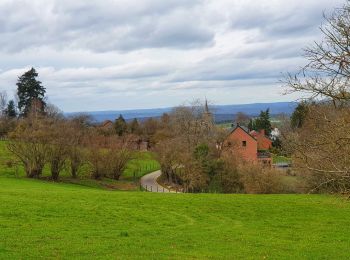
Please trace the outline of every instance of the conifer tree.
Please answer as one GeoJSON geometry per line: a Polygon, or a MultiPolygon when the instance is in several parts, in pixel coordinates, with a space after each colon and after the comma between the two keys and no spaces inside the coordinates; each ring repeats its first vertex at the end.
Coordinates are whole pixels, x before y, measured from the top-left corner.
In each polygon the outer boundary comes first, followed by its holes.
{"type": "Polygon", "coordinates": [[[255,130],[265,130],[265,133],[268,137],[271,133],[272,127],[271,125],[270,118],[270,113],[268,108],[266,111],[261,111],[259,116],[255,121],[255,130]]]}
{"type": "Polygon", "coordinates": [[[115,121],[114,125],[116,132],[119,136],[122,136],[125,132],[126,134],[127,128],[127,124],[125,120],[121,114],[115,121]]]}
{"type": "Polygon", "coordinates": [[[15,118],[17,116],[17,112],[15,106],[15,104],[13,100],[10,100],[8,103],[7,107],[5,111],[6,116],[10,118],[15,118]]]}
{"type": "Polygon", "coordinates": [[[131,133],[135,134],[139,132],[140,127],[137,119],[135,118],[130,122],[129,127],[130,133],[131,133]]]}
{"type": "Polygon", "coordinates": [[[38,74],[34,68],[31,69],[18,78],[17,84],[17,93],[19,101],[18,102],[18,108],[21,115],[26,116],[30,110],[32,105],[36,104],[37,112],[43,112],[45,107],[45,103],[44,101],[46,89],[42,85],[40,81],[37,80],[38,74]]]}

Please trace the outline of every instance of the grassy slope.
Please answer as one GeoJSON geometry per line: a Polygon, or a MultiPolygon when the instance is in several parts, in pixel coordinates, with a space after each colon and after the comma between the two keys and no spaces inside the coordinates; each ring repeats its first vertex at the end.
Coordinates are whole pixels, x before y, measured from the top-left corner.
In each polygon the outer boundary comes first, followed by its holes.
{"type": "Polygon", "coordinates": [[[298,259],[303,258],[344,259],[348,257],[350,242],[350,204],[346,201],[336,197],[312,195],[236,195],[190,194],[155,194],[143,192],[112,192],[61,183],[57,184],[32,180],[0,177],[0,259],[20,258],[24,259],[41,257],[48,258],[116,258],[120,259],[133,258],[169,258],[173,259],[190,258],[265,258],[283,258],[298,259]]]}
{"type": "Polygon", "coordinates": [[[148,152],[139,152],[135,154],[135,159],[131,160],[128,164],[126,169],[123,174],[122,178],[125,180],[134,180],[134,177],[137,181],[139,179],[146,174],[155,171],[159,169],[160,167],[159,163],[154,159],[154,155],[152,153],[148,152]]]}

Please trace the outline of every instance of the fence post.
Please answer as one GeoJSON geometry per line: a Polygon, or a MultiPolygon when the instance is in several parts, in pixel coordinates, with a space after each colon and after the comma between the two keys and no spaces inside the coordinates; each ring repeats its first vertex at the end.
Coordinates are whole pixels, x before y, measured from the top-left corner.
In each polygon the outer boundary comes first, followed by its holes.
{"type": "Polygon", "coordinates": [[[151,193],[152,191],[152,185],[151,187],[151,193]]]}
{"type": "Polygon", "coordinates": [[[157,186],[157,193],[158,191],[158,184],[157,186]]]}
{"type": "Polygon", "coordinates": [[[163,188],[163,194],[164,192],[164,186],[163,188]]]}
{"type": "Polygon", "coordinates": [[[146,184],[146,191],[148,191],[147,186],[146,184]]]}

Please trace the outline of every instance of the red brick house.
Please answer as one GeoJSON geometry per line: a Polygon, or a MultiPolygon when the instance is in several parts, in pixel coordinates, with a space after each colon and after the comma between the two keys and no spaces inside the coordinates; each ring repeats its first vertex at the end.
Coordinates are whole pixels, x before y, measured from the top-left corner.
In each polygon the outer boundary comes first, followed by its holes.
{"type": "Polygon", "coordinates": [[[258,150],[268,150],[272,148],[272,142],[265,134],[265,129],[259,131],[259,132],[254,130],[249,133],[252,136],[257,140],[258,144],[258,150]]]}
{"type": "Polygon", "coordinates": [[[252,136],[242,127],[238,125],[237,126],[237,127],[233,129],[226,139],[224,143],[224,147],[228,149],[233,149],[235,153],[239,153],[244,160],[249,161],[257,161],[257,150],[258,148],[256,139],[252,136]]]}
{"type": "Polygon", "coordinates": [[[260,162],[271,165],[272,162],[270,154],[268,151],[272,146],[272,142],[266,137],[264,132],[253,132],[249,133],[247,129],[239,125],[237,125],[230,133],[224,142],[225,149],[232,149],[236,153],[240,154],[242,158],[247,161],[254,162],[260,162]]]}

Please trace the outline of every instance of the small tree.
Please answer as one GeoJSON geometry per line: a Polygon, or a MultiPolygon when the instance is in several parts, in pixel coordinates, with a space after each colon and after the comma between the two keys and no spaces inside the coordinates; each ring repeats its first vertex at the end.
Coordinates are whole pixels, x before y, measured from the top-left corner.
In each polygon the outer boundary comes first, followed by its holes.
{"type": "Polygon", "coordinates": [[[31,69],[18,78],[17,84],[17,93],[19,101],[18,102],[18,108],[21,115],[27,116],[28,112],[34,108],[37,112],[44,113],[45,103],[44,99],[46,90],[41,84],[41,82],[37,80],[38,74],[34,68],[31,69]]]}
{"type": "Polygon", "coordinates": [[[302,102],[298,104],[291,116],[291,126],[293,129],[302,127],[306,118],[308,110],[308,106],[306,102],[302,102]]]}
{"type": "Polygon", "coordinates": [[[251,120],[249,116],[246,114],[242,112],[237,112],[236,116],[235,117],[235,121],[234,119],[235,124],[238,124],[244,126],[248,126],[248,124],[249,124],[251,120]]]}
{"type": "Polygon", "coordinates": [[[243,191],[244,191],[243,183],[242,183],[241,179],[241,175],[239,171],[240,157],[235,154],[233,150],[229,149],[223,153],[220,159],[222,168],[220,170],[219,175],[221,186],[221,188],[223,193],[239,193],[243,191]]]}
{"type": "Polygon", "coordinates": [[[47,157],[47,149],[49,138],[45,124],[45,122],[41,119],[35,119],[29,118],[19,122],[17,126],[14,131],[9,134],[10,140],[8,144],[8,148],[23,164],[27,177],[32,178],[36,178],[41,176],[47,157]]]}
{"type": "Polygon", "coordinates": [[[128,126],[129,130],[130,133],[135,134],[139,134],[140,130],[140,126],[138,121],[135,117],[129,124],[128,126]]]}
{"type": "Polygon", "coordinates": [[[121,114],[115,121],[114,125],[115,129],[116,132],[118,136],[121,136],[127,132],[127,124],[125,120],[121,114]]]}
{"type": "Polygon", "coordinates": [[[149,118],[143,122],[143,134],[145,138],[146,139],[152,144],[150,145],[154,145],[155,142],[154,137],[156,133],[159,128],[159,121],[151,117],[152,118],[149,118]]]}
{"type": "Polygon", "coordinates": [[[10,100],[8,103],[7,107],[5,111],[6,116],[9,118],[13,118],[17,117],[17,112],[15,106],[15,104],[13,100],[10,100]]]}
{"type": "Polygon", "coordinates": [[[50,165],[51,175],[52,179],[56,181],[59,177],[60,172],[63,170],[66,161],[68,157],[69,147],[67,136],[67,123],[63,120],[57,120],[47,123],[47,131],[49,138],[47,149],[47,160],[50,165]]]}
{"type": "Polygon", "coordinates": [[[118,180],[126,167],[127,163],[132,157],[132,153],[127,147],[127,142],[124,142],[120,137],[106,136],[101,136],[96,133],[92,133],[89,137],[88,151],[87,154],[88,161],[92,169],[92,178],[99,179],[103,177],[109,177],[118,180]]]}
{"type": "Polygon", "coordinates": [[[69,143],[67,144],[68,152],[68,158],[71,174],[73,178],[77,178],[79,170],[85,162],[85,154],[84,150],[85,140],[88,135],[88,130],[87,125],[85,119],[80,116],[73,118],[68,122],[67,130],[67,134],[66,138],[67,138],[69,143]]]}
{"type": "Polygon", "coordinates": [[[132,158],[132,153],[127,149],[123,147],[119,148],[118,147],[114,147],[109,149],[109,159],[108,163],[110,167],[109,176],[110,177],[118,181],[120,177],[126,168],[127,164],[132,158]]]}

